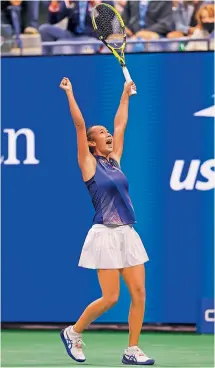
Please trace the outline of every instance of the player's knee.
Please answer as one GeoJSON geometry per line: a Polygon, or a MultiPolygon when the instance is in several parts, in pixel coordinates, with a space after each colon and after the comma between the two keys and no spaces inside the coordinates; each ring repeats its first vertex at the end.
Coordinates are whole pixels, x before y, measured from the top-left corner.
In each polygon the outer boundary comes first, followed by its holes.
{"type": "Polygon", "coordinates": [[[141,286],[139,288],[138,286],[133,290],[132,295],[132,300],[133,302],[144,303],[146,298],[146,293],[145,288],[141,286]]]}
{"type": "Polygon", "coordinates": [[[103,296],[104,301],[105,305],[106,308],[110,308],[114,306],[118,301],[119,295],[119,293],[115,293],[111,294],[107,296],[103,296]]]}

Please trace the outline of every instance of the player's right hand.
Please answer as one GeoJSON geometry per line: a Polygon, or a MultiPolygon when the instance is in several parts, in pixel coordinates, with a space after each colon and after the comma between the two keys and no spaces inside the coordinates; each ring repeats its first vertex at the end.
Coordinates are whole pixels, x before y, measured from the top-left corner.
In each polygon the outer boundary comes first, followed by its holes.
{"type": "Polygon", "coordinates": [[[130,98],[131,94],[131,90],[137,91],[136,90],[136,86],[134,82],[132,81],[130,82],[125,82],[124,87],[124,92],[128,94],[130,98]]]}
{"type": "Polygon", "coordinates": [[[72,91],[72,86],[70,80],[68,78],[64,77],[61,82],[60,84],[60,88],[61,88],[66,91],[70,91],[68,90],[72,91]]]}

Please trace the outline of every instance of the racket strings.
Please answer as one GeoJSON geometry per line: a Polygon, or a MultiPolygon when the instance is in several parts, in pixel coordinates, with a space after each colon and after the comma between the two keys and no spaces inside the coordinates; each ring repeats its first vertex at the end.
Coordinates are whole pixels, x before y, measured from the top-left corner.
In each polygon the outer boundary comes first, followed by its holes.
{"type": "Polygon", "coordinates": [[[94,17],[97,28],[97,31],[99,35],[99,38],[101,38],[108,44],[114,48],[118,49],[121,48],[124,42],[124,30],[117,15],[112,9],[108,7],[103,4],[97,6],[94,12],[94,17]]]}

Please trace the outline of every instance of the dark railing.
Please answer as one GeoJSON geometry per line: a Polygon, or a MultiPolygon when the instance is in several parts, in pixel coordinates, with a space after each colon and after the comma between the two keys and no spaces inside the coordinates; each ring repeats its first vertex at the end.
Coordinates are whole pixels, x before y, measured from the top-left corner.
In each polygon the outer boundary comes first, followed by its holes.
{"type": "MultiPolygon", "coordinates": [[[[173,44],[177,44],[176,49],[171,51],[184,50],[180,46],[186,45],[190,42],[200,42],[206,44],[206,52],[212,48],[210,47],[211,39],[209,38],[205,39],[205,38],[194,39],[186,37],[175,39],[170,39],[162,38],[154,40],[127,40],[127,49],[132,46],[136,44],[140,44],[144,46],[144,52],[150,51],[154,51],[152,46],[159,45],[163,48],[157,51],[170,51],[171,49],[167,47],[173,44]]],[[[53,48],[66,46],[70,47],[71,46],[89,46],[94,47],[98,50],[94,52],[100,52],[100,46],[104,45],[98,40],[85,40],[64,40],[52,42],[42,42],[41,45],[43,47],[48,47],[53,48]]],[[[9,52],[8,47],[15,44],[15,39],[11,38],[5,38],[1,45],[2,50],[1,52],[1,56],[10,55],[10,50],[9,52]]],[[[102,53],[108,52],[108,48],[104,48],[102,53]]],[[[22,49],[20,46],[20,55],[22,55],[22,49]]],[[[16,47],[18,48],[18,44],[16,47]]]]}
{"type": "MultiPolygon", "coordinates": [[[[193,42],[203,42],[207,43],[209,50],[210,41],[212,40],[203,38],[194,39],[186,37],[181,37],[183,38],[171,39],[163,38],[147,41],[149,40],[127,40],[127,44],[134,44],[141,43],[146,44],[167,43],[172,43],[176,42],[180,43],[185,42],[187,43],[192,41],[193,42]]],[[[52,47],[59,45],[59,46],[78,45],[103,45],[102,41],[97,40],[93,41],[85,41],[79,40],[81,41],[77,41],[61,40],[63,41],[49,42],[42,42],[43,47],[44,46],[54,46],[52,47]]]]}

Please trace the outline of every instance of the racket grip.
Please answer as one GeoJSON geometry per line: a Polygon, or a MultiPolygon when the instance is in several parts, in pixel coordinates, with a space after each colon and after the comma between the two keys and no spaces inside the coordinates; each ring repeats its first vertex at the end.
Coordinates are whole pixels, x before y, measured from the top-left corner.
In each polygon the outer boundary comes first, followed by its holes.
{"type": "MultiPolygon", "coordinates": [[[[129,72],[126,66],[123,66],[122,68],[125,79],[127,83],[132,82],[132,80],[129,72]]],[[[133,89],[131,87],[131,95],[134,95],[138,93],[133,89]]]]}

